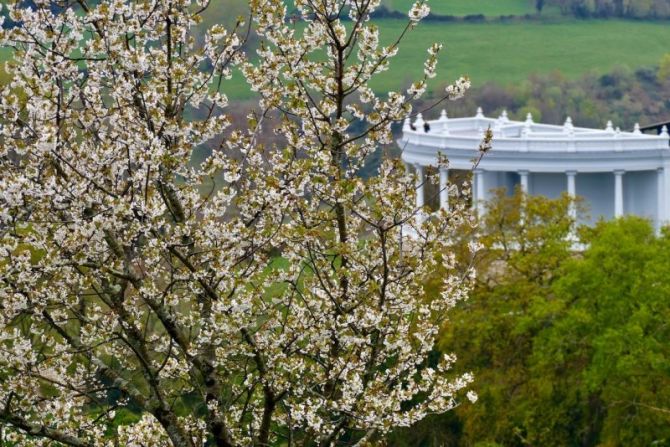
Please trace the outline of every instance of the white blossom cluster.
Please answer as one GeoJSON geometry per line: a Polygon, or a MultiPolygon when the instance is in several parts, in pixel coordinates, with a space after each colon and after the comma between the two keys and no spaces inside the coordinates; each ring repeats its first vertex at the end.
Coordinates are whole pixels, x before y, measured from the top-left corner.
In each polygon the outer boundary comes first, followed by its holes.
{"type": "MultiPolygon", "coordinates": [[[[20,1],[8,1],[9,16],[16,26],[0,29],[0,42],[14,49],[15,60],[6,67],[13,81],[1,89],[0,112],[0,416],[8,440],[18,446],[173,446],[362,445],[400,427],[454,407],[473,377],[452,375],[453,355],[429,362],[449,307],[466,297],[473,272],[459,267],[449,241],[470,218],[463,206],[419,221],[414,207],[415,181],[398,160],[384,159],[377,176],[365,180],[358,174],[378,148],[392,143],[391,124],[404,119],[434,73],[440,45],[431,46],[423,77],[408,90],[378,95],[368,87],[370,78],[387,69],[401,39],[384,47],[370,17],[380,0],[295,0],[304,29],[291,25],[283,0],[252,0],[250,22],[229,31],[216,24],[200,42],[193,35],[209,2],[205,0],[108,0],[70,3],[36,0],[33,9],[20,1]],[[260,98],[258,111],[245,125],[230,130],[225,89],[234,69],[239,69],[260,98]],[[255,57],[243,53],[245,27],[252,26],[261,41],[255,57]],[[257,138],[262,127],[273,129],[282,142],[267,148],[257,138]],[[190,162],[194,150],[205,143],[216,147],[200,166],[190,162]],[[442,276],[438,297],[428,297],[423,287],[438,271],[442,276]],[[403,238],[402,228],[413,227],[417,238],[403,238]]],[[[413,6],[408,27],[427,15],[425,1],[413,6]]],[[[460,92],[470,83],[461,80],[453,88],[460,92]]]]}

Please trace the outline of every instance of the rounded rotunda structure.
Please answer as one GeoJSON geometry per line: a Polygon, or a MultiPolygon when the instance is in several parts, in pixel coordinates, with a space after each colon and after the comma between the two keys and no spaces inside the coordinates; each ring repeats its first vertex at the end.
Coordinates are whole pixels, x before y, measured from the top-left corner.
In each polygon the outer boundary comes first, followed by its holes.
{"type": "Polygon", "coordinates": [[[591,220],[634,214],[653,220],[659,228],[670,220],[670,137],[665,126],[659,135],[642,134],[637,123],[633,132],[623,132],[608,122],[605,130],[576,127],[568,116],[564,126],[535,123],[529,113],[525,121],[510,120],[505,111],[497,118],[485,117],[480,107],[474,117],[449,118],[444,110],[438,120],[427,121],[419,114],[415,122],[405,121],[402,138],[398,141],[404,162],[415,168],[417,173],[417,206],[424,206],[424,180],[426,166],[438,166],[438,158],[445,155],[449,162],[449,169],[440,167],[440,207],[449,207],[449,170],[471,170],[486,130],[491,129],[493,136],[491,147],[473,171],[473,206],[480,208],[490,195],[492,189],[504,187],[511,191],[518,186],[528,194],[556,197],[564,192],[584,199],[590,211],[591,220]]]}

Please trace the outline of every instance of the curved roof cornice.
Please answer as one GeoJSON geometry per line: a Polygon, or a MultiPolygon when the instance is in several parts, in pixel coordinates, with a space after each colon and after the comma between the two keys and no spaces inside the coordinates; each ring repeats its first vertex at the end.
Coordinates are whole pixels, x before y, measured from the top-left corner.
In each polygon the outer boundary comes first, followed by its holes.
{"type": "Polygon", "coordinates": [[[500,170],[519,165],[518,169],[529,169],[553,172],[577,168],[594,172],[622,167],[622,165],[634,166],[636,170],[651,169],[662,161],[670,158],[670,137],[666,128],[658,135],[643,134],[637,124],[632,132],[622,131],[608,122],[605,129],[593,129],[574,126],[569,116],[563,125],[542,124],[534,122],[532,115],[528,114],[525,121],[510,120],[505,111],[497,118],[487,118],[479,108],[474,117],[450,118],[444,110],[438,119],[425,121],[420,113],[415,122],[405,121],[402,136],[398,143],[403,151],[402,159],[409,163],[436,164],[438,153],[446,155],[452,166],[458,169],[467,169],[471,159],[475,156],[486,130],[490,128],[493,134],[492,147],[481,163],[481,168],[500,170]]]}

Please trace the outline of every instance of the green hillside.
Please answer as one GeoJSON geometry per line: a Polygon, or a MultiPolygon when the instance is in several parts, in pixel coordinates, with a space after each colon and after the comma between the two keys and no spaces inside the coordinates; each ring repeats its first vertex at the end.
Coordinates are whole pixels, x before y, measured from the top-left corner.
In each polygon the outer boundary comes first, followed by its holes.
{"type": "MultiPolygon", "coordinates": [[[[559,18],[556,6],[544,8],[542,16],[553,16],[551,21],[524,21],[509,23],[493,22],[487,23],[424,22],[405,37],[398,57],[393,61],[392,68],[373,84],[377,90],[397,89],[421,74],[425,51],[432,41],[442,42],[445,46],[439,72],[441,83],[452,79],[461,74],[468,74],[476,86],[492,80],[503,85],[523,81],[532,73],[546,73],[558,70],[570,78],[576,78],[588,71],[603,73],[618,65],[626,65],[632,68],[657,64],[663,54],[670,52],[670,27],[667,23],[650,21],[600,20],[577,20],[567,17],[559,18]]],[[[429,0],[432,12],[443,15],[483,14],[490,17],[535,13],[533,0],[429,0]]],[[[223,9],[224,0],[213,0],[206,20],[208,24],[225,21],[244,11],[245,0],[233,0],[223,9]]],[[[405,25],[404,20],[375,20],[387,42],[397,36],[405,25]]],[[[248,93],[238,78],[229,86],[230,98],[247,98],[248,93]]],[[[407,11],[415,0],[384,0],[385,5],[394,10],[407,11]]]]}
{"type": "MultiPolygon", "coordinates": [[[[491,81],[504,85],[521,82],[534,73],[547,73],[558,70],[570,78],[576,78],[587,72],[604,73],[619,65],[625,65],[633,68],[656,65],[662,56],[670,51],[667,45],[670,40],[670,26],[659,22],[612,20],[567,20],[554,23],[531,22],[515,23],[423,23],[407,35],[396,58],[392,62],[390,70],[379,77],[373,84],[376,90],[382,91],[402,88],[421,74],[427,46],[436,41],[445,44],[438,70],[438,78],[433,82],[433,86],[445,83],[463,74],[469,75],[475,86],[491,81]]],[[[375,21],[383,32],[383,39],[389,41],[400,32],[405,23],[401,20],[384,19],[375,21]]],[[[232,99],[245,99],[248,94],[241,80],[237,77],[229,86],[227,90],[232,99]]]]}
{"type": "MultiPolygon", "coordinates": [[[[489,81],[506,84],[522,81],[534,73],[547,73],[558,69],[568,77],[576,77],[588,71],[605,72],[618,65],[626,65],[633,68],[657,64],[662,55],[670,51],[667,44],[670,40],[670,26],[660,22],[610,20],[571,21],[552,23],[537,22],[464,24],[458,23],[423,23],[409,34],[391,68],[375,86],[379,89],[391,89],[421,73],[425,49],[431,42],[438,41],[445,45],[439,72],[441,79],[452,79],[461,74],[468,74],[476,85],[489,81]]],[[[398,34],[403,26],[401,21],[386,20],[378,23],[386,39],[398,34]]]]}
{"type": "MultiPolygon", "coordinates": [[[[662,56],[670,51],[670,26],[664,22],[612,20],[579,20],[564,18],[559,20],[474,23],[438,22],[424,22],[406,36],[397,58],[392,61],[391,69],[374,82],[373,86],[379,91],[403,88],[412,80],[420,76],[427,47],[433,42],[442,42],[445,46],[439,66],[439,78],[433,82],[434,87],[464,74],[469,75],[475,86],[491,81],[504,85],[521,82],[534,73],[547,73],[558,70],[568,77],[574,79],[589,71],[604,73],[619,65],[626,65],[632,68],[656,65],[662,56]]],[[[520,14],[532,11],[532,3],[527,0],[431,0],[431,4],[435,12],[442,14],[460,14],[483,13],[489,15],[520,14]]],[[[247,0],[213,0],[205,20],[207,25],[233,20],[236,15],[243,14],[247,0]]],[[[382,31],[382,40],[389,42],[397,36],[406,24],[406,20],[378,19],[376,23],[382,31]]],[[[231,99],[248,99],[251,95],[239,74],[225,88],[231,99]]],[[[390,7],[407,9],[413,0],[385,0],[390,7]]],[[[6,52],[0,54],[3,61],[7,56],[6,52]]]]}

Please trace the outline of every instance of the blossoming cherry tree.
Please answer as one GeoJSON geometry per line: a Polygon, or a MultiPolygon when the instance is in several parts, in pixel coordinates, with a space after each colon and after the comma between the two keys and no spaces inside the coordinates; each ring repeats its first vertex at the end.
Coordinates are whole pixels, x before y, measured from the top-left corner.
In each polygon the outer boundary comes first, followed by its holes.
{"type": "MultiPolygon", "coordinates": [[[[290,15],[283,0],[249,0],[250,16],[231,29],[216,24],[198,36],[206,9],[226,6],[201,0],[8,1],[10,24],[0,31],[2,44],[12,48],[14,59],[5,67],[12,80],[2,88],[0,103],[0,420],[4,442],[19,446],[303,446],[362,445],[382,438],[391,430],[454,407],[472,377],[449,373],[454,356],[433,356],[435,339],[450,307],[466,296],[472,271],[458,269],[449,241],[470,219],[463,206],[419,221],[414,207],[415,181],[398,160],[385,157],[372,179],[358,175],[376,151],[392,142],[392,124],[404,120],[434,74],[440,45],[430,46],[422,78],[405,90],[377,94],[368,82],[388,67],[402,39],[429,11],[425,0],[412,6],[405,30],[391,44],[382,45],[372,15],[380,0],[295,0],[290,15]],[[226,90],[232,75],[242,74],[259,105],[245,122],[231,122],[226,90]],[[437,297],[426,297],[423,284],[437,271],[444,272],[437,297]],[[195,162],[191,155],[200,147],[211,148],[203,162],[195,162]],[[258,37],[255,47],[245,39],[252,33],[258,37]],[[275,145],[261,136],[274,131],[275,145]],[[402,236],[412,226],[414,238],[402,236]]],[[[458,98],[470,84],[461,78],[444,95],[458,98]]]]}

